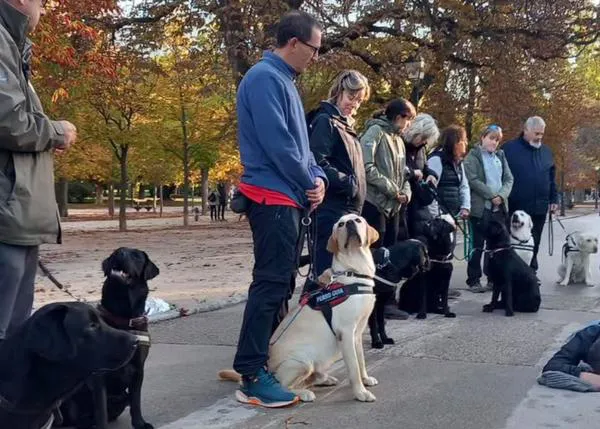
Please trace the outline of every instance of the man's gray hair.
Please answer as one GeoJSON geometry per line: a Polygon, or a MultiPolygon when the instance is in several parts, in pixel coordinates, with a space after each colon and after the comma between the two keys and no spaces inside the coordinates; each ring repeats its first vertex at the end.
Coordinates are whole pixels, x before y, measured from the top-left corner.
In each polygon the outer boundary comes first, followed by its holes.
{"type": "Polygon", "coordinates": [[[432,147],[438,140],[440,133],[435,120],[431,115],[424,113],[419,113],[411,123],[410,125],[404,133],[403,137],[407,143],[413,141],[420,136],[426,141],[428,147],[432,147]]]}
{"type": "Polygon", "coordinates": [[[532,116],[527,119],[524,126],[524,129],[531,130],[537,128],[544,128],[545,130],[546,125],[545,121],[539,116],[532,116]]]}

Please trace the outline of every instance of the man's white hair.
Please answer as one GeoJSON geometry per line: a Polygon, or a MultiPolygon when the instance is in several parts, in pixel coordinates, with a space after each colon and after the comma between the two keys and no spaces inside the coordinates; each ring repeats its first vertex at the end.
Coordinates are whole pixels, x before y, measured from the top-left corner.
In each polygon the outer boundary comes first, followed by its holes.
{"type": "Polygon", "coordinates": [[[529,130],[538,129],[536,128],[541,128],[545,129],[546,125],[545,121],[541,117],[537,116],[532,116],[527,119],[524,126],[524,129],[529,130]]]}
{"type": "Polygon", "coordinates": [[[419,113],[411,123],[405,132],[403,136],[406,142],[411,142],[420,136],[426,141],[428,147],[432,147],[438,140],[440,133],[435,120],[431,115],[424,113],[419,113]]]}

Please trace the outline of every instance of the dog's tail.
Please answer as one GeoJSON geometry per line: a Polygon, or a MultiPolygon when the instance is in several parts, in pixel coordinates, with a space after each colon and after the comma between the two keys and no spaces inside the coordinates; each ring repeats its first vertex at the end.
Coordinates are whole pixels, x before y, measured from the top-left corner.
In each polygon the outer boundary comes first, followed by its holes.
{"type": "Polygon", "coordinates": [[[218,376],[220,380],[226,381],[241,382],[242,378],[241,375],[234,370],[232,369],[227,369],[225,370],[221,370],[218,372],[218,376]]]}

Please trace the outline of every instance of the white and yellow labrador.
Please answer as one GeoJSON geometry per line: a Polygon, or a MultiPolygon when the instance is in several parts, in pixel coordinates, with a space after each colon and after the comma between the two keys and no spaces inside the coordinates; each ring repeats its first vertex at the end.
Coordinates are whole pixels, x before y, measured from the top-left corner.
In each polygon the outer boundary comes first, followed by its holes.
{"type": "Polygon", "coordinates": [[[529,266],[533,258],[534,246],[534,241],[532,233],[533,223],[529,214],[521,210],[516,210],[511,217],[510,225],[511,245],[519,257],[529,266]]]}
{"type": "MultiPolygon", "coordinates": [[[[354,396],[357,400],[365,402],[375,401],[375,396],[364,387],[377,385],[377,380],[367,374],[362,341],[362,336],[374,306],[375,295],[371,293],[351,294],[346,300],[331,308],[331,328],[321,311],[312,309],[309,305],[299,306],[286,316],[272,336],[269,353],[268,370],[273,373],[280,383],[295,392],[303,402],[315,401],[315,394],[307,388],[312,385],[333,386],[339,381],[326,373],[334,363],[343,357],[354,396]]],[[[333,282],[345,285],[358,285],[361,289],[372,290],[374,284],[373,277],[376,269],[369,246],[378,239],[378,234],[361,216],[350,214],[342,217],[334,226],[327,248],[333,255],[332,267],[320,275],[319,282],[327,284],[333,282]]],[[[241,376],[232,370],[223,370],[219,372],[220,379],[240,381],[241,376]]]]}
{"type": "Polygon", "coordinates": [[[592,286],[591,279],[590,255],[598,252],[598,237],[591,233],[586,233],[574,232],[567,237],[567,241],[563,247],[563,261],[558,269],[559,278],[558,283],[563,286],[570,284],[582,284],[592,286]]]}

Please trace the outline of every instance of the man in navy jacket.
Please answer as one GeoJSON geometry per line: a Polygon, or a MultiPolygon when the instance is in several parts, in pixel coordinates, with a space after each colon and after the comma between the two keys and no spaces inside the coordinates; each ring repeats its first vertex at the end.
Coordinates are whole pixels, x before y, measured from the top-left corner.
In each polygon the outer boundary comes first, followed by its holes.
{"type": "Polygon", "coordinates": [[[552,152],[549,147],[543,144],[542,140],[545,130],[545,122],[541,117],[535,116],[527,119],[522,133],[519,137],[504,144],[502,148],[514,179],[514,184],[508,200],[511,215],[515,210],[523,210],[531,216],[533,223],[532,233],[534,240],[534,254],[530,266],[537,271],[538,267],[537,256],[542,233],[548,211],[556,212],[558,196],[555,180],[555,166],[552,152]]]}
{"type": "Polygon", "coordinates": [[[260,62],[247,72],[240,84],[237,97],[238,130],[241,159],[244,169],[239,189],[251,202],[246,212],[253,235],[255,263],[233,369],[242,375],[242,385],[235,395],[240,402],[269,407],[286,406],[298,401],[297,396],[279,383],[266,369],[270,336],[279,310],[286,301],[297,270],[301,213],[314,209],[322,202],[325,191],[326,175],[316,163],[310,149],[304,109],[294,79],[317,59],[321,41],[321,29],[313,17],[303,12],[293,11],[282,17],[278,27],[276,49],[272,52],[266,52],[260,62]]]}

